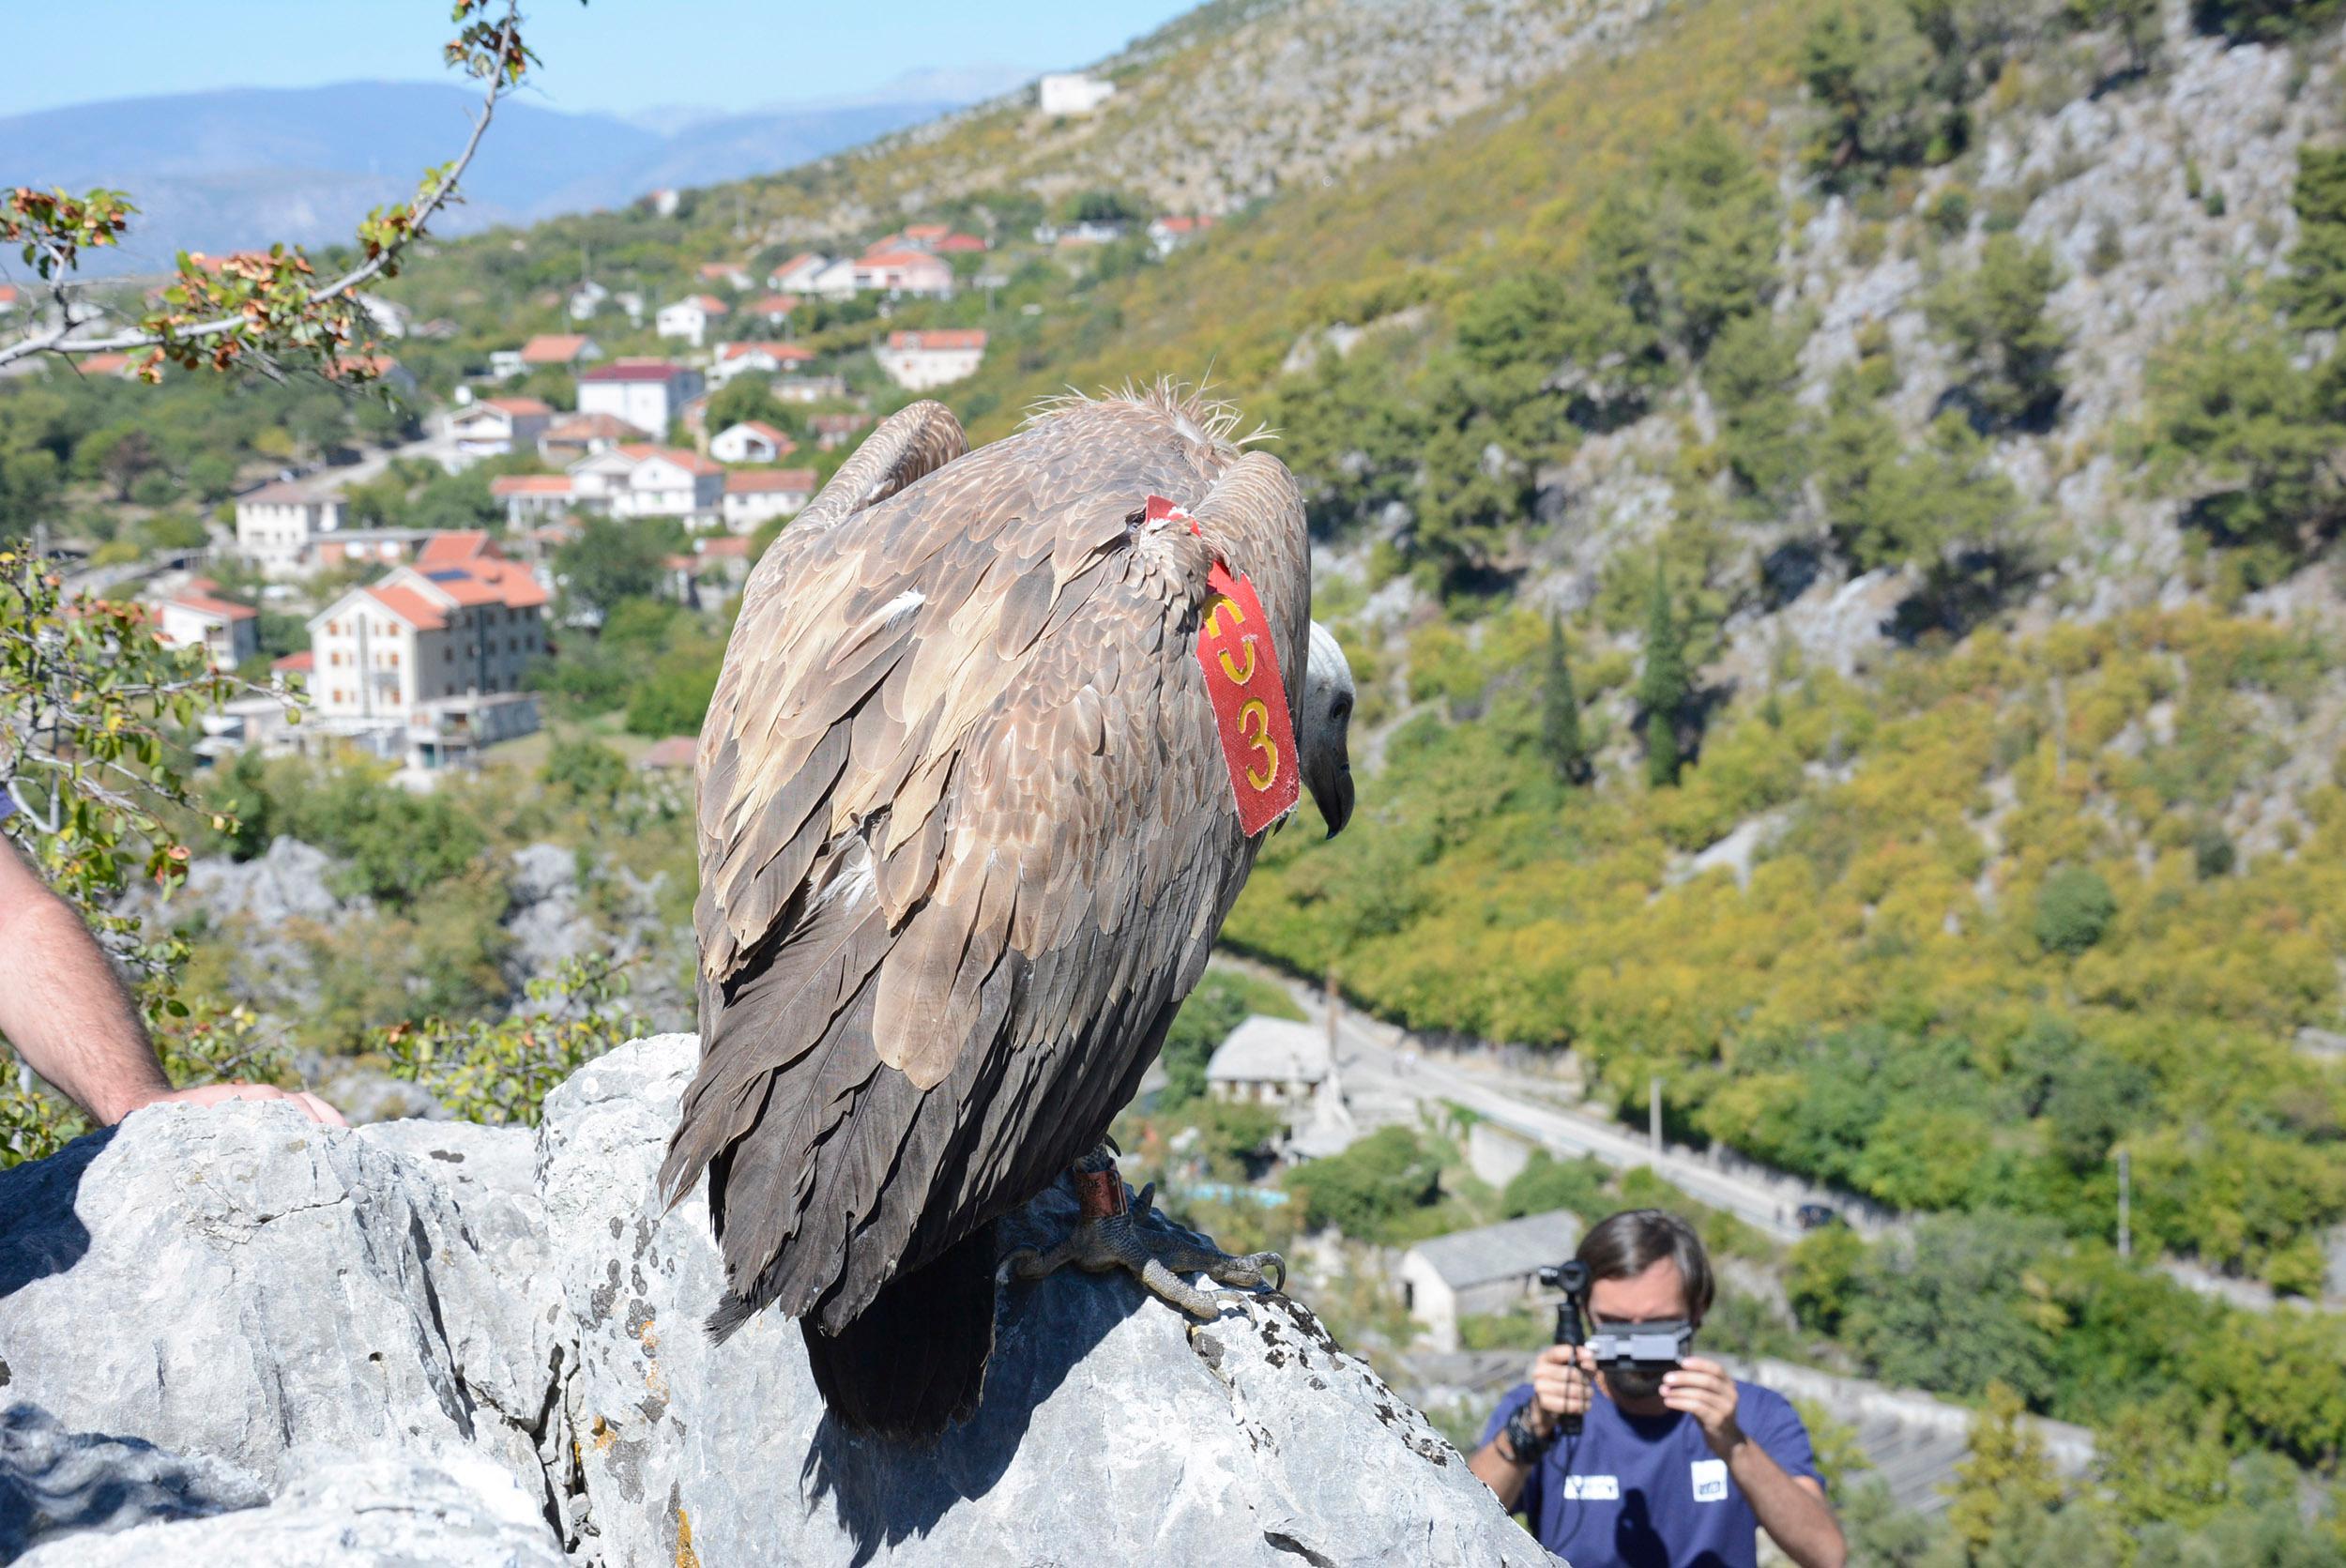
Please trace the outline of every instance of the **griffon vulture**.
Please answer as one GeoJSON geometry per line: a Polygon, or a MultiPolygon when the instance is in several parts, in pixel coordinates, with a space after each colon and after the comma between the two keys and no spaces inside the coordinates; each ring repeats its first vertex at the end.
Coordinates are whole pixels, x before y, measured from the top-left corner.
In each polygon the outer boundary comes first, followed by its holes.
{"type": "Polygon", "coordinates": [[[1308,788],[1333,834],[1348,818],[1350,677],[1333,639],[1311,624],[1304,507],[1283,464],[1231,442],[1232,412],[1165,385],[1117,398],[1064,401],[1018,434],[972,453],[951,412],[922,402],[886,420],[766,554],[749,581],[697,752],[701,1058],[661,1175],[671,1204],[704,1172],[729,1286],[708,1326],[721,1338],[769,1305],[800,1321],[815,1379],[832,1413],[853,1429],[924,1437],[974,1409],[993,1339],[996,1279],[1075,1264],[1130,1269],[1159,1295],[1205,1317],[1214,1304],[1177,1273],[1201,1271],[1222,1286],[1258,1286],[1276,1258],[1201,1251],[1133,1221],[1104,1140],[1201,971],[1263,839],[1241,816],[1308,788]],[[1074,1165],[1086,1218],[1049,1256],[998,1258],[994,1222],[1074,1165]]]}

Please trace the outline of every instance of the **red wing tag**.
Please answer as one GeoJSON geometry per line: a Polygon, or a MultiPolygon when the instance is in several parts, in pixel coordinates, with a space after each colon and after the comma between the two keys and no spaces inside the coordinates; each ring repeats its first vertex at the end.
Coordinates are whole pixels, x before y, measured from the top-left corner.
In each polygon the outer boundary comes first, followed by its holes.
{"type": "Polygon", "coordinates": [[[1250,579],[1235,577],[1217,561],[1208,580],[1217,597],[1208,604],[1197,647],[1243,832],[1251,838],[1299,801],[1300,762],[1271,630],[1250,579]]]}

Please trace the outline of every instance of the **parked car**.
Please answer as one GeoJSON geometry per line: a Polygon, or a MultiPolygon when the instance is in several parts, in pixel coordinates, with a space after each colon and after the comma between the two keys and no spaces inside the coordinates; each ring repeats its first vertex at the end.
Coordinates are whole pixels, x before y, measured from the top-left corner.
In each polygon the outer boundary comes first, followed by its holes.
{"type": "Polygon", "coordinates": [[[1832,1205],[1819,1202],[1800,1203],[1795,1211],[1795,1221],[1800,1230],[1808,1231],[1847,1223],[1840,1211],[1832,1205]]]}

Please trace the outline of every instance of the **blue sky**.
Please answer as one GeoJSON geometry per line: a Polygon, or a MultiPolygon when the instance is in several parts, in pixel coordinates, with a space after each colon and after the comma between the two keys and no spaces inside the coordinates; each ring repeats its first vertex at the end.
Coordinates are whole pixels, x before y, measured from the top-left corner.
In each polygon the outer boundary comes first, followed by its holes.
{"type": "MultiPolygon", "coordinates": [[[[983,5],[930,0],[835,4],[754,0],[530,0],[528,39],[545,63],[537,101],[559,110],[624,112],[674,104],[733,110],[861,94],[910,70],[1004,65],[1031,72],[1089,63],[1190,8],[1183,0],[1027,0],[983,5]]],[[[4,30],[11,53],[38,69],[0,74],[0,116],[89,100],[237,86],[307,86],[351,79],[440,79],[439,46],[450,35],[448,0],[225,0],[191,7],[184,0],[82,0],[77,4],[9,5],[4,30]],[[193,14],[201,42],[187,38],[193,14]]]]}

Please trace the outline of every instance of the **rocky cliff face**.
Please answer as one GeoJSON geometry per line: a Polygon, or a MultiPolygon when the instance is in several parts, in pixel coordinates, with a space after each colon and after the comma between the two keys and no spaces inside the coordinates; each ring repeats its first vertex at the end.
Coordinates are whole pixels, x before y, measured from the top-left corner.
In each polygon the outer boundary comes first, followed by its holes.
{"type": "MultiPolygon", "coordinates": [[[[0,1557],[35,1564],[497,1562],[1248,1562],[1534,1563],[1545,1560],[1437,1435],[1292,1302],[1236,1298],[1216,1323],[1194,1326],[1120,1280],[1064,1275],[1005,1294],[997,1360],[980,1415],[928,1450],[849,1438],[823,1417],[794,1327],[763,1319],[718,1347],[698,1328],[720,1279],[699,1195],[663,1216],[650,1206],[651,1177],[694,1054],[690,1036],[631,1044],[585,1069],[551,1098],[540,1132],[414,1121],[327,1131],[270,1105],[153,1110],[0,1180],[0,1557]]],[[[1054,1191],[1013,1219],[1013,1230],[1063,1225],[1073,1199],[1054,1191]]]]}

